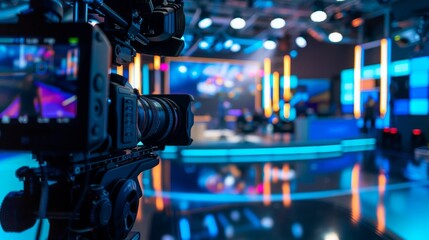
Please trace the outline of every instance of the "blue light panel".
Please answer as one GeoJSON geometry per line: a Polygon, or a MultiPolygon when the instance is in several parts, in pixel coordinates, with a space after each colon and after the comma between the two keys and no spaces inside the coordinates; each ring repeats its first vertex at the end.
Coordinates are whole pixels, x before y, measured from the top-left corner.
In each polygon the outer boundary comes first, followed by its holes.
{"type": "Polygon", "coordinates": [[[417,58],[411,59],[410,63],[411,69],[411,73],[422,71],[429,71],[429,57],[419,57],[421,58],[417,58]]]}
{"type": "Polygon", "coordinates": [[[427,115],[429,112],[429,100],[427,99],[410,99],[410,114],[413,115],[427,115]]]}
{"type": "Polygon", "coordinates": [[[394,105],[394,113],[397,115],[409,115],[410,112],[409,109],[410,104],[408,99],[402,99],[398,100],[395,100],[394,105]]]}
{"type": "Polygon", "coordinates": [[[400,76],[405,76],[410,74],[410,60],[406,59],[408,60],[404,60],[393,62],[392,61],[391,68],[391,76],[395,76],[393,77],[400,76]]]}
{"type": "Polygon", "coordinates": [[[429,88],[427,87],[421,87],[417,88],[410,88],[409,91],[410,95],[410,99],[419,99],[428,98],[429,96],[429,88]]]}
{"type": "Polygon", "coordinates": [[[425,87],[429,86],[429,70],[425,70],[427,71],[415,71],[411,73],[410,78],[410,87],[412,88],[421,87],[425,87]]]}

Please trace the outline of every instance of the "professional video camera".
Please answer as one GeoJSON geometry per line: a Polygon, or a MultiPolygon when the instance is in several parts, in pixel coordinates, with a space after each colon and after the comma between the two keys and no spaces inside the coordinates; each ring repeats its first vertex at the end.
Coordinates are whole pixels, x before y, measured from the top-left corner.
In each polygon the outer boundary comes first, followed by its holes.
{"type": "MultiPolygon", "coordinates": [[[[28,10],[18,14],[18,23],[0,25],[0,149],[30,151],[41,166],[37,168],[21,167],[15,173],[24,184],[24,190],[9,193],[3,201],[0,211],[0,221],[4,231],[19,232],[31,228],[38,219],[48,218],[50,225],[48,239],[139,239],[139,234],[131,232],[137,215],[139,200],[142,194],[137,178],[140,173],[157,165],[159,161],[157,150],[163,150],[166,145],[188,145],[192,142],[190,131],[193,124],[193,115],[191,111],[192,95],[151,95],[143,96],[129,85],[125,77],[109,72],[113,66],[130,64],[137,52],[150,55],[177,56],[183,48],[184,16],[182,0],[157,1],[139,0],[30,0],[28,10]],[[72,22],[61,21],[69,12],[74,17],[72,22]],[[99,21],[95,25],[87,23],[92,19],[99,21]]],[[[39,221],[38,238],[43,220],[39,221]]]]}

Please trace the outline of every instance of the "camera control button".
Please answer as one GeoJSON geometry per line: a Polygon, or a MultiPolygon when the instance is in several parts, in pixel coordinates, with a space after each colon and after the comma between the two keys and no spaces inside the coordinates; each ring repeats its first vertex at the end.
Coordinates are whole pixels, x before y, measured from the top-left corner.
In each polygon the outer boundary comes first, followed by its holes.
{"type": "Polygon", "coordinates": [[[102,116],[103,112],[103,106],[102,102],[98,99],[97,99],[94,104],[94,110],[95,116],[102,116]]]}
{"type": "Polygon", "coordinates": [[[93,82],[94,88],[97,92],[98,90],[99,92],[103,90],[103,86],[104,80],[101,74],[97,74],[94,78],[93,82]]]}
{"type": "Polygon", "coordinates": [[[98,125],[96,125],[92,127],[91,131],[92,135],[97,136],[98,136],[100,132],[100,127],[99,129],[98,125]]]}

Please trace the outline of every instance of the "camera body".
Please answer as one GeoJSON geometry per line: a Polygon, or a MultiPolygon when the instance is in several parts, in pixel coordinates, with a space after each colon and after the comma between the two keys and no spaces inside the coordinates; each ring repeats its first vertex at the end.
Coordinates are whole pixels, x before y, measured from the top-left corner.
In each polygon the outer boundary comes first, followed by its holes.
{"type": "Polygon", "coordinates": [[[7,57],[0,60],[3,71],[0,71],[0,84],[5,86],[0,92],[0,99],[6,99],[0,106],[0,148],[10,150],[25,150],[51,153],[118,150],[135,147],[141,140],[145,145],[162,147],[166,145],[189,145],[192,141],[190,134],[193,118],[190,107],[193,100],[191,95],[161,95],[141,96],[120,76],[108,74],[111,58],[111,47],[109,41],[100,28],[84,23],[64,23],[62,24],[48,24],[41,28],[36,29],[26,25],[0,25],[0,45],[7,57]],[[140,98],[145,98],[146,107],[141,104],[140,98]],[[23,97],[27,95],[35,95],[31,97],[23,97]],[[62,30],[67,29],[66,35],[62,30]],[[33,82],[28,82],[28,77],[33,82]]]}
{"type": "Polygon", "coordinates": [[[190,134],[193,123],[193,114],[191,110],[192,95],[142,95],[130,85],[125,77],[110,72],[111,66],[128,65],[138,52],[151,55],[178,56],[185,43],[180,39],[184,29],[183,0],[163,1],[154,8],[151,0],[140,1],[92,0],[87,1],[69,0],[30,0],[30,9],[18,16],[19,24],[0,24],[0,150],[29,150],[40,164],[38,168],[20,167],[15,174],[24,184],[23,190],[10,192],[4,199],[0,208],[0,224],[6,232],[21,232],[33,226],[37,219],[47,218],[50,224],[49,239],[138,239],[138,234],[131,231],[137,216],[139,199],[142,195],[138,177],[140,173],[156,166],[160,160],[157,151],[168,145],[189,145],[193,142],[190,134]],[[59,23],[63,16],[63,4],[73,8],[74,23],[59,23]],[[88,24],[88,14],[93,14],[104,20],[95,26],[88,24]]]}

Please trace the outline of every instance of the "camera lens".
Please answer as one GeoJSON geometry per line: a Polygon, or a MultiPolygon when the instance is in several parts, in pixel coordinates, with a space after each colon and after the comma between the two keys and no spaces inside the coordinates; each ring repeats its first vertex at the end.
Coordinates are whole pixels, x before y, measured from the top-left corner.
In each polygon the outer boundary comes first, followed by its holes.
{"type": "Polygon", "coordinates": [[[152,96],[140,96],[138,102],[138,126],[141,136],[141,141],[146,145],[151,145],[162,144],[174,136],[178,129],[179,123],[180,110],[176,103],[167,98],[152,96]]]}

